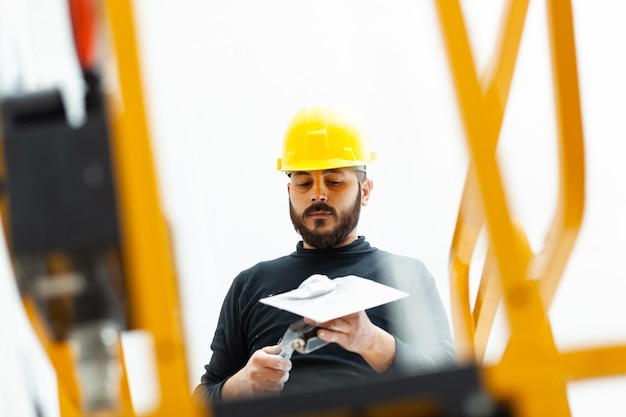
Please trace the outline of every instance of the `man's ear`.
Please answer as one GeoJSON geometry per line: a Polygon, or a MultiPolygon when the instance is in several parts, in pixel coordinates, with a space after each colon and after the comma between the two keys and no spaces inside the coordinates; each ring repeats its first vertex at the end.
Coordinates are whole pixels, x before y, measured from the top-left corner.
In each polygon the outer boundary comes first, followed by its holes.
{"type": "Polygon", "coordinates": [[[291,182],[287,183],[287,189],[289,195],[290,192],[290,187],[291,183],[289,183],[291,182]]]}
{"type": "Polygon", "coordinates": [[[361,183],[361,205],[365,207],[368,203],[373,187],[373,181],[369,178],[365,178],[361,183]]]}

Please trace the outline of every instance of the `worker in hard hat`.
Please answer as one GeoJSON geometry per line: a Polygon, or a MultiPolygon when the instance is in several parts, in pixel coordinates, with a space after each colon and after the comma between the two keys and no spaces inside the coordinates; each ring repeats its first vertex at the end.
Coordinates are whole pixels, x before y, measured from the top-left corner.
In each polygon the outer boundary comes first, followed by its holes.
{"type": "Polygon", "coordinates": [[[330,107],[314,106],[300,110],[291,121],[286,131],[282,158],[278,160],[278,170],[288,173],[289,210],[293,225],[302,238],[293,253],[280,258],[260,263],[240,273],[233,282],[225,298],[212,344],[213,354],[195,394],[214,403],[260,395],[295,393],[375,380],[379,376],[431,370],[438,367],[452,366],[455,362],[454,348],[448,320],[433,278],[423,263],[419,260],[386,252],[373,247],[357,231],[361,207],[368,205],[374,184],[366,173],[366,168],[375,158],[368,138],[357,125],[330,107]],[[290,359],[282,356],[279,341],[287,329],[299,316],[258,302],[261,298],[295,289],[315,273],[333,278],[355,275],[404,291],[411,295],[401,300],[318,324],[317,336],[329,344],[308,354],[294,353],[290,359]]]}

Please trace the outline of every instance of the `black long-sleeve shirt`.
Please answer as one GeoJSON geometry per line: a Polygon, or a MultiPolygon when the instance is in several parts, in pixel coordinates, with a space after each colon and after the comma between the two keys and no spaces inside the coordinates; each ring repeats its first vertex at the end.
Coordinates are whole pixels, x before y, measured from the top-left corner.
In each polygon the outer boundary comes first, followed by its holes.
{"type": "MultiPolygon", "coordinates": [[[[298,320],[300,316],[259,303],[258,299],[296,289],[306,278],[314,274],[323,274],[332,279],[349,275],[361,276],[406,292],[410,295],[398,301],[367,310],[368,316],[372,322],[394,336],[396,343],[396,354],[392,366],[386,373],[401,373],[426,371],[438,367],[452,366],[455,362],[454,348],[447,317],[433,278],[423,263],[417,259],[396,255],[371,247],[363,236],[348,246],[325,250],[305,249],[300,241],[295,252],[283,257],[260,263],[240,273],[233,282],[224,301],[211,347],[213,355],[194,395],[219,403],[221,390],[225,381],[245,366],[251,355],[260,348],[277,344],[289,325],[298,320]]],[[[294,352],[291,360],[293,365],[282,395],[371,380],[378,375],[360,355],[347,351],[335,344],[330,344],[305,356],[294,352]]]]}

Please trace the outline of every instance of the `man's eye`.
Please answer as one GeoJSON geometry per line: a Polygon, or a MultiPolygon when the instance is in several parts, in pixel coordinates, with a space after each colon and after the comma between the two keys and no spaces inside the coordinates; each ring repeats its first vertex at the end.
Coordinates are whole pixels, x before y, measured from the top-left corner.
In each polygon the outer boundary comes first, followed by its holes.
{"type": "Polygon", "coordinates": [[[342,181],[337,180],[335,181],[328,181],[327,183],[331,186],[340,186],[342,183],[342,181]]]}
{"type": "Polygon", "coordinates": [[[304,182],[300,183],[297,183],[296,186],[299,187],[303,188],[308,187],[311,185],[310,182],[304,182]]]}

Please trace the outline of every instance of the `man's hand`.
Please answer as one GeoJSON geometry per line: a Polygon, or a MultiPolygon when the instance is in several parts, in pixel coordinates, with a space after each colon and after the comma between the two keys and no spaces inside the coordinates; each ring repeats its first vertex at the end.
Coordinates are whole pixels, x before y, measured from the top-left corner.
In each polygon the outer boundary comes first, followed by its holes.
{"type": "Polygon", "coordinates": [[[246,365],[246,366],[226,381],[222,389],[221,395],[223,400],[228,400],[247,397],[263,395],[277,395],[282,391],[284,384],[289,378],[289,371],[292,365],[290,360],[279,356],[281,349],[279,345],[263,347],[252,354],[246,365]]]}
{"type": "Polygon", "coordinates": [[[391,365],[395,356],[395,340],[392,335],[383,330],[372,323],[364,310],[356,313],[322,323],[318,323],[309,319],[305,319],[306,322],[321,327],[317,334],[319,338],[329,343],[336,343],[347,350],[361,355],[372,368],[377,372],[385,372],[391,365]]]}

